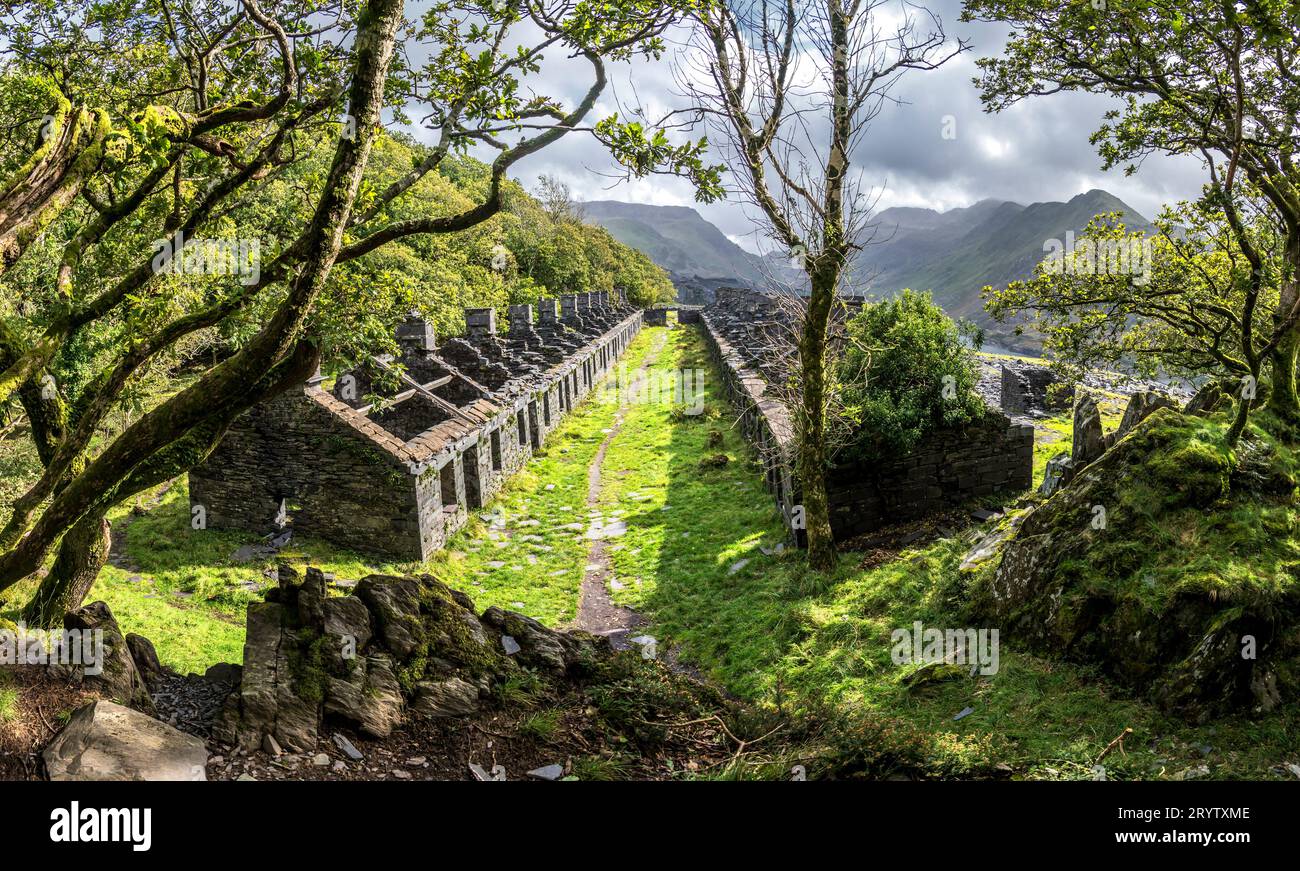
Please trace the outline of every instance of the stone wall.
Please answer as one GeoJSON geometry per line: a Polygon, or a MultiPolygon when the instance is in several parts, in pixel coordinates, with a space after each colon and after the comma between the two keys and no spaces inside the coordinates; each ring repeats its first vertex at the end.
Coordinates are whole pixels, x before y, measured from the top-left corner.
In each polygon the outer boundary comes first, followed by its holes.
{"type": "Polygon", "coordinates": [[[803,531],[795,510],[801,498],[793,468],[794,432],[788,409],[783,403],[767,395],[767,385],[761,373],[747,365],[745,358],[713,324],[706,309],[701,316],[701,326],[728,397],[739,414],[738,428],[758,453],[763,465],[766,485],[773,495],[791,536],[802,546],[803,531]]]}
{"type": "Polygon", "coordinates": [[[977,496],[1025,491],[1032,485],[1033,426],[1014,422],[991,408],[982,422],[962,429],[936,433],[903,458],[883,465],[860,464],[836,468],[827,480],[833,530],[837,538],[852,537],[892,523],[916,519],[960,504],[977,496]]]}
{"type": "Polygon", "coordinates": [[[281,506],[296,532],[359,550],[381,550],[403,559],[419,558],[420,515],[410,474],[399,453],[401,443],[359,414],[346,416],[322,402],[319,387],[310,384],[253,407],[237,420],[206,462],[190,472],[190,502],[209,529],[237,529],[263,534],[274,531],[281,506]]]}
{"type": "MultiPolygon", "coordinates": [[[[989,408],[983,421],[964,430],[936,433],[906,456],[885,465],[861,463],[836,468],[828,478],[833,530],[837,538],[847,538],[893,523],[915,519],[982,495],[1027,490],[1032,483],[1033,428],[989,408]]],[[[800,545],[805,544],[799,482],[794,470],[794,430],[787,406],[768,389],[768,374],[778,368],[780,331],[765,328],[781,311],[775,300],[759,292],[727,287],[717,292],[717,303],[701,312],[701,325],[709,347],[722,374],[724,387],[739,416],[738,427],[762,457],[768,489],[772,492],[792,538],[800,545]]]]}
{"type": "Polygon", "coordinates": [[[1023,414],[1031,412],[1053,412],[1069,409],[1073,401],[1073,390],[1066,387],[1052,370],[1045,366],[1019,363],[1007,364],[1000,365],[1001,390],[1000,395],[1000,404],[1003,411],[1009,414],[1023,414]]]}

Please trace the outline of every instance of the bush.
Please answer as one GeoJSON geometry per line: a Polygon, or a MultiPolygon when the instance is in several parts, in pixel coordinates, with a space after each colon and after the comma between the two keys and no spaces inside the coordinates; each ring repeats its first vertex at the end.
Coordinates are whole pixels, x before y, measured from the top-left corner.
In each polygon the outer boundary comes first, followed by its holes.
{"type": "Polygon", "coordinates": [[[847,324],[849,339],[839,370],[846,415],[853,431],[849,453],[853,459],[886,459],[906,453],[932,431],[962,426],[981,419],[986,409],[981,397],[975,392],[976,372],[963,338],[971,338],[977,346],[983,338],[968,324],[954,322],[932,300],[929,294],[905,290],[895,299],[868,305],[847,324]]]}

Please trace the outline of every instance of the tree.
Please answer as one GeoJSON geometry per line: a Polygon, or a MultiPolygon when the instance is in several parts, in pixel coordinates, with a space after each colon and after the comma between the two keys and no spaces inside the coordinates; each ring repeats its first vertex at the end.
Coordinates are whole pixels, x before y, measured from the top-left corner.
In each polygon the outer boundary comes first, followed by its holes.
{"type": "Polygon", "coordinates": [[[1300,61],[1300,6],[1280,0],[1247,0],[1238,4],[1210,0],[1143,0],[1139,2],[1063,3],[1052,0],[967,0],[964,19],[1002,22],[1013,28],[1004,56],[979,60],[985,108],[995,112],[1029,97],[1071,90],[1111,93],[1123,101],[1093,136],[1107,169],[1124,164],[1131,173],[1148,153],[1191,154],[1204,158],[1212,173],[1210,194],[1232,232],[1241,236],[1248,231],[1235,209],[1237,177],[1244,176],[1266,204],[1282,236],[1283,271],[1267,354],[1272,366],[1269,406],[1285,423],[1300,424],[1295,367],[1300,334],[1300,170],[1294,157],[1300,102],[1300,82],[1293,73],[1300,61]]]}
{"type": "Polygon", "coordinates": [[[1235,207],[1237,215],[1247,215],[1236,228],[1214,204],[1218,199],[1212,187],[1205,198],[1164,210],[1156,220],[1157,233],[1127,232],[1118,214],[1098,216],[1082,234],[1073,251],[1040,262],[1032,279],[1013,282],[1004,288],[985,287],[988,309],[997,319],[1029,314],[1029,326],[1040,333],[1057,369],[1073,380],[1100,366],[1131,367],[1149,377],[1172,375],[1194,378],[1211,372],[1242,397],[1228,440],[1234,443],[1244,429],[1262,364],[1277,340],[1270,327],[1276,310],[1283,266],[1279,235],[1258,199],[1243,198],[1235,207]]]}
{"type": "Polygon", "coordinates": [[[937,430],[960,427],[983,418],[985,403],[975,389],[978,379],[965,339],[974,327],[968,322],[956,323],[933,302],[930,294],[904,290],[894,299],[864,305],[863,310],[846,324],[845,350],[839,364],[844,418],[854,428],[848,450],[859,462],[895,459],[913,448],[925,436],[937,430]]]}
{"type": "MultiPolygon", "coordinates": [[[[323,17],[314,0],[264,10],[256,0],[214,5],[183,0],[99,5],[72,16],[52,2],[12,3],[0,17],[0,49],[12,110],[40,130],[34,154],[0,163],[12,170],[0,193],[4,280],[23,304],[6,307],[0,320],[0,401],[21,398],[45,468],[39,480],[17,499],[0,537],[0,591],[33,573],[56,546],[59,555],[24,616],[46,625],[77,604],[104,560],[104,512],[118,501],[184,472],[208,454],[234,418],[259,400],[308,376],[319,360],[321,313],[335,267],[371,255],[395,240],[465,231],[502,210],[507,171],[518,161],[581,127],[606,83],[605,63],[661,51],[661,33],[692,1],[610,0],[596,10],[587,2],[452,2],[435,4],[417,27],[404,20],[402,0],[376,0],[323,17]],[[122,403],[145,372],[198,334],[218,329],[241,333],[235,352],[92,450],[107,414],[122,403]],[[479,142],[497,151],[476,201],[451,214],[419,214],[410,193],[449,157],[479,142]],[[399,118],[409,103],[422,105],[438,137],[405,172],[382,183],[365,175],[385,106],[399,118]],[[206,233],[223,242],[256,236],[272,251],[252,274],[192,274],[176,266],[194,253],[182,241],[206,233]],[[538,70],[551,49],[583,57],[593,71],[585,96],[571,109],[543,96],[520,97],[521,81],[538,70]],[[437,48],[426,68],[407,68],[399,41],[427,41],[437,48]],[[284,197],[282,181],[314,153],[329,154],[318,172],[298,177],[284,197]],[[69,368],[85,377],[55,378],[69,368]],[[327,120],[342,105],[342,123],[327,120]]],[[[694,147],[677,152],[685,161],[699,161],[694,147]]]]}
{"type": "Polygon", "coordinates": [[[938,18],[923,8],[877,0],[776,0],[728,0],[708,5],[695,15],[698,26],[679,81],[727,157],[738,192],[761,213],[771,238],[800,262],[811,292],[803,303],[797,341],[798,405],[792,409],[796,425],[796,458],[811,565],[825,571],[837,562],[825,482],[827,464],[827,407],[834,380],[827,353],[831,316],[851,257],[868,239],[869,198],[850,175],[852,153],[887,102],[899,78],[909,70],[935,69],[969,47],[962,41],[950,45],[938,18]],[[886,32],[881,13],[888,7],[899,12],[899,22],[886,32]]]}

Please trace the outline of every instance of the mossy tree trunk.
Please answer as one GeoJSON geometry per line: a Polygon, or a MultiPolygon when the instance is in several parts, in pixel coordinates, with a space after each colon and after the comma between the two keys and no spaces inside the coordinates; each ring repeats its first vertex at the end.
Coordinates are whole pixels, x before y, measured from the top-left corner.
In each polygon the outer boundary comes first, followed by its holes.
{"type": "Polygon", "coordinates": [[[827,360],[827,332],[838,279],[837,271],[832,274],[814,273],[812,289],[799,342],[801,411],[797,416],[797,451],[796,464],[802,495],[809,561],[814,568],[824,571],[832,569],[836,562],[836,549],[830,521],[830,512],[826,484],[827,465],[826,416],[828,385],[827,360]]]}
{"type": "MultiPolygon", "coordinates": [[[[1272,373],[1268,409],[1282,421],[1294,427],[1300,427],[1300,397],[1297,393],[1296,374],[1297,354],[1300,350],[1300,322],[1290,326],[1278,342],[1271,355],[1272,373]]],[[[1280,327],[1300,299],[1300,229],[1292,229],[1287,236],[1285,250],[1285,263],[1289,272],[1283,282],[1274,320],[1280,327]]]]}
{"type": "Polygon", "coordinates": [[[23,621],[30,627],[53,628],[61,626],[64,613],[79,608],[108,559],[111,543],[110,524],[101,512],[94,512],[83,517],[62,538],[54,564],[34,595],[21,612],[23,621]]]}

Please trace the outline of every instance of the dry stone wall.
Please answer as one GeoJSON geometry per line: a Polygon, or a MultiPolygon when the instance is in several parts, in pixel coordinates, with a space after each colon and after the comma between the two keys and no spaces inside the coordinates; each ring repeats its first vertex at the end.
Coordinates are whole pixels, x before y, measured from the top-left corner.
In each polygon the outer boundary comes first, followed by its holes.
{"type": "MultiPolygon", "coordinates": [[[[886,464],[856,463],[838,467],[827,477],[833,530],[838,539],[861,534],[891,523],[918,518],[982,495],[1025,490],[1032,486],[1033,426],[990,408],[981,423],[961,430],[936,433],[903,458],[886,464]]],[[[777,299],[761,292],[735,288],[718,289],[715,303],[700,314],[704,334],[723,378],[725,390],[739,414],[739,427],[763,460],[767,486],[773,494],[793,540],[804,545],[800,485],[794,470],[794,430],[788,407],[769,387],[770,378],[779,377],[786,339],[775,325],[783,315],[777,299]]]]}

